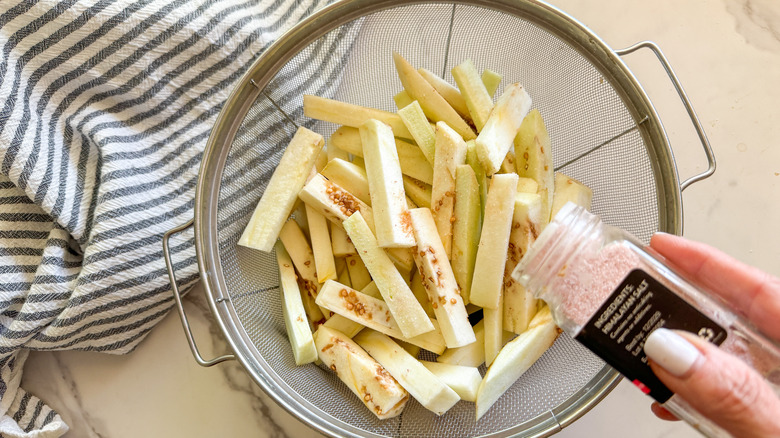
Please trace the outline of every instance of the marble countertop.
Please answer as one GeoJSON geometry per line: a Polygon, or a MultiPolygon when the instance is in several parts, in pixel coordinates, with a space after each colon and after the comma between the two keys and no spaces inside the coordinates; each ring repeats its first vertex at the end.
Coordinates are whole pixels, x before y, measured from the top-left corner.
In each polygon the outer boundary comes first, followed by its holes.
{"type": "MultiPolygon", "coordinates": [[[[556,0],[551,2],[580,20],[616,49],[647,39],[659,44],[670,60],[701,118],[718,160],[718,169],[713,177],[690,187],[684,193],[685,235],[720,248],[775,275],[780,275],[780,154],[780,82],[780,3],[773,0],[699,0],[658,2],[614,0],[556,0]]],[[[42,398],[64,418],[71,428],[66,437],[137,437],[141,436],[202,437],[224,436],[281,437],[320,437],[271,401],[234,361],[208,369],[199,367],[190,354],[177,315],[171,313],[133,353],[122,357],[80,352],[30,353],[21,386],[42,398]]],[[[686,424],[658,421],[649,411],[650,401],[624,381],[596,407],[557,436],[566,437],[698,437],[686,424]]],[[[704,153],[683,108],[662,69],[650,53],[636,53],[625,58],[649,94],[667,128],[682,179],[707,169],[704,153]]],[[[196,337],[205,356],[228,351],[212,319],[201,289],[197,286],[184,301],[196,337]]]]}

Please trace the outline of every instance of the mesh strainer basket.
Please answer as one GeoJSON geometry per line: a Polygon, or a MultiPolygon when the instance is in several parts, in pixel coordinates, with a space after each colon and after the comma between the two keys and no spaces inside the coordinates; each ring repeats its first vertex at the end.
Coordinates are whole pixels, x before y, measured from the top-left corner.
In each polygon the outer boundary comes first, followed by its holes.
{"type": "Polygon", "coordinates": [[[300,420],[323,433],[334,436],[465,437],[545,436],[555,433],[585,413],[617,384],[619,374],[565,335],[476,423],[473,403],[461,402],[440,418],[412,400],[400,417],[379,422],[330,371],[313,364],[296,368],[287,340],[280,303],[279,278],[274,255],[237,246],[237,241],[296,127],[304,125],[328,137],[336,126],[307,119],[302,112],[302,94],[315,94],[393,112],[393,95],[402,89],[392,62],[392,50],[398,51],[416,66],[433,70],[453,83],[449,70],[465,59],[505,75],[502,84],[522,82],[543,115],[551,137],[555,167],[590,186],[594,191],[593,210],[606,222],[626,229],[646,242],[654,231],[682,232],[681,189],[714,172],[714,160],[698,120],[661,52],[650,42],[615,52],[577,21],[542,2],[493,0],[462,2],[430,2],[353,0],[335,3],[313,14],[270,47],[249,69],[228,100],[215,125],[204,154],[197,189],[194,220],[165,234],[164,245],[175,296],[190,345],[200,365],[209,366],[234,357],[271,397],[300,420]],[[619,56],[643,47],[653,50],[668,72],[700,136],[710,163],[709,170],[680,184],[670,147],[659,119],[645,93],[619,56]],[[205,361],[198,352],[187,324],[168,251],[169,237],[193,225],[201,278],[213,312],[235,354],[205,361]]]}

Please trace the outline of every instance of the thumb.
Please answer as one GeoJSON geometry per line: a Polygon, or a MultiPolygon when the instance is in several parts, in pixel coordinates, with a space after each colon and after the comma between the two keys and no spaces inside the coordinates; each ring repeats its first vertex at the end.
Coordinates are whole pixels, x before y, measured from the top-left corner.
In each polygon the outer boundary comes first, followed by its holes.
{"type": "Polygon", "coordinates": [[[669,389],[681,397],[700,413],[733,435],[740,437],[780,437],[780,400],[766,381],[755,371],[739,359],[690,333],[673,331],[661,328],[654,331],[646,340],[644,350],[656,375],[669,389]]]}

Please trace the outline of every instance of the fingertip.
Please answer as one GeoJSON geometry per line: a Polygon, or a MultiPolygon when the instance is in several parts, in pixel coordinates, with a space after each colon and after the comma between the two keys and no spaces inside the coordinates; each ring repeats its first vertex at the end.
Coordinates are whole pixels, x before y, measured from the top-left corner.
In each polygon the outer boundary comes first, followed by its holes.
{"type": "Polygon", "coordinates": [[[656,417],[662,420],[667,421],[680,421],[680,419],[673,414],[660,404],[657,402],[653,402],[651,406],[651,410],[656,417]]]}
{"type": "Polygon", "coordinates": [[[661,249],[673,246],[678,243],[684,239],[680,236],[660,231],[653,234],[650,241],[650,246],[652,247],[660,252],[661,249]]]}

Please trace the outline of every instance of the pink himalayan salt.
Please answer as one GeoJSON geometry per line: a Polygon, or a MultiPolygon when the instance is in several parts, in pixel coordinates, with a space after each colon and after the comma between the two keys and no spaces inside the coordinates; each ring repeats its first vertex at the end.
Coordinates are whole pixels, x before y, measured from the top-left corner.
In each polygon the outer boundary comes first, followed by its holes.
{"type": "Polygon", "coordinates": [[[631,270],[639,266],[639,258],[633,251],[622,245],[612,244],[595,253],[587,253],[580,257],[573,258],[570,264],[564,266],[556,276],[549,293],[549,299],[558,301],[561,314],[572,321],[580,327],[586,324],[590,318],[613,292],[631,270]]]}

